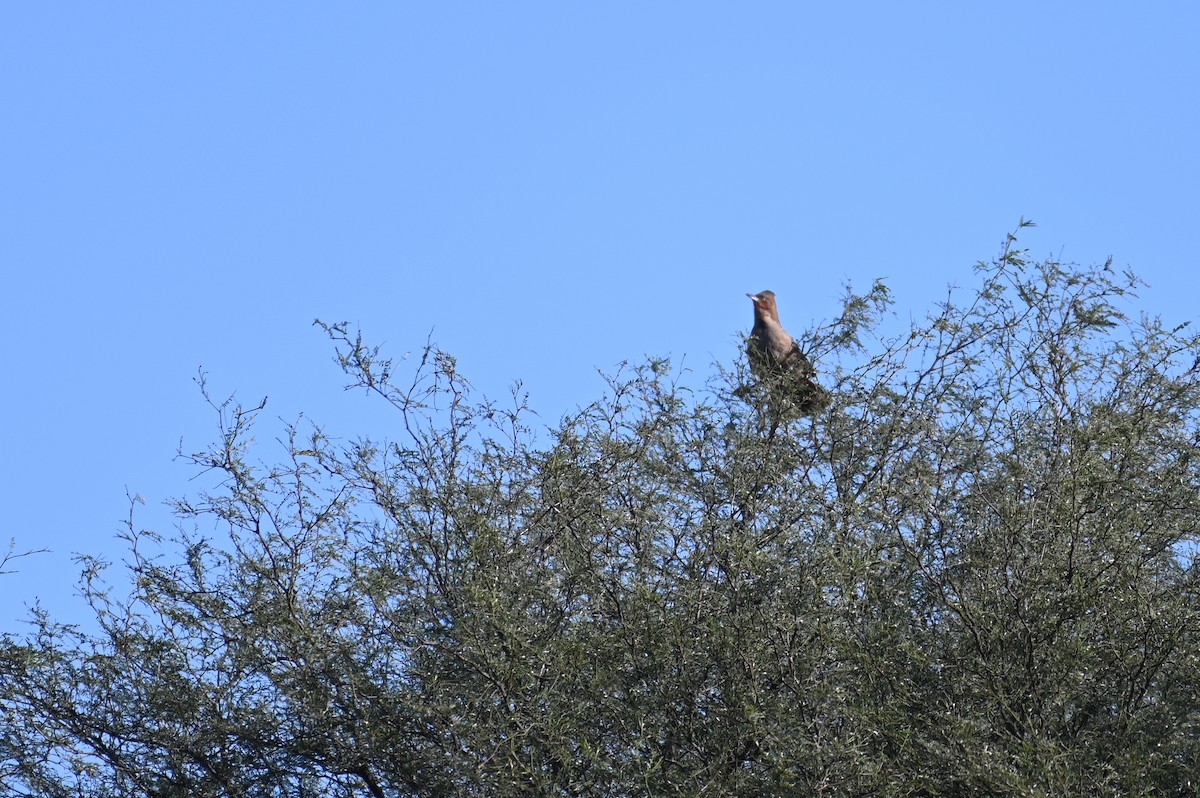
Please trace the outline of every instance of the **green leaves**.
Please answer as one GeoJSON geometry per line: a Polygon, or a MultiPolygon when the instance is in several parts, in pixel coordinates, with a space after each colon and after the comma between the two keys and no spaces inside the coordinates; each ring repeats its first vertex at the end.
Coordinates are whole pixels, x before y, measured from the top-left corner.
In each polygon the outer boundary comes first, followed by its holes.
{"type": "Polygon", "coordinates": [[[1200,571],[1195,564],[1200,467],[1200,341],[1183,326],[1131,318],[1134,276],[1028,257],[1011,234],[972,292],[953,290],[921,321],[896,335],[885,284],[846,297],[840,317],[803,337],[832,393],[828,411],[766,429],[743,361],[698,384],[660,358],[620,368],[601,397],[547,431],[533,421],[518,386],[504,405],[477,397],[452,356],[429,344],[418,359],[390,359],[345,325],[323,325],[350,380],[394,409],[391,439],[333,442],[316,427],[285,426],[280,463],[251,461],[257,407],[207,399],[219,422],[214,446],[184,458],[212,477],[210,491],[176,501],[182,527],[172,542],[128,524],[128,582],[110,599],[95,558],[83,587],[100,623],[92,635],[35,613],[29,638],[0,640],[0,786],[13,795],[834,795],[838,796],[1187,794],[1200,754],[1194,709],[1200,697],[1200,571]]]}

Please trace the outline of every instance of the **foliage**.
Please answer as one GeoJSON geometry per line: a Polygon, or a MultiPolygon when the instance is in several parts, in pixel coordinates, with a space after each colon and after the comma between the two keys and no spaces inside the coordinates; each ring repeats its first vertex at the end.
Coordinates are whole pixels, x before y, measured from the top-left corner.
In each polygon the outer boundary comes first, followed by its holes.
{"type": "Polygon", "coordinates": [[[927,319],[891,340],[879,341],[891,304],[885,285],[846,298],[842,317],[806,336],[835,400],[823,414],[768,431],[741,362],[693,389],[661,359],[625,367],[609,377],[607,393],[548,431],[537,428],[519,389],[508,405],[477,399],[450,355],[429,346],[418,364],[392,362],[342,325],[324,325],[352,382],[396,408],[398,440],[333,442],[318,428],[287,427],[283,462],[253,462],[252,431],[262,408],[210,400],[220,422],[218,442],[189,461],[221,476],[220,488],[177,503],[179,556],[145,554],[159,538],[129,522],[131,597],[118,603],[104,590],[102,562],[88,562],[85,584],[99,627],[88,633],[37,614],[35,635],[4,639],[0,670],[0,785],[6,795],[195,796],[747,795],[920,796],[1194,795],[1200,756],[1200,618],[1195,552],[1200,481],[1200,339],[1153,319],[1125,315],[1137,281],[1112,269],[1030,261],[1011,235],[997,259],[978,265],[979,288],[964,298],[952,291],[927,319]]]}

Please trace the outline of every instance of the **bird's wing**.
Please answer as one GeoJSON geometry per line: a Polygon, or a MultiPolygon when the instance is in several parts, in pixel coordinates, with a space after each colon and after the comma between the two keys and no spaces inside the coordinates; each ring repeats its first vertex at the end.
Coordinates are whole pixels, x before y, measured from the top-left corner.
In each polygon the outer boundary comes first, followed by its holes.
{"type": "Polygon", "coordinates": [[[811,362],[806,355],[800,348],[797,342],[793,340],[791,348],[781,361],[780,365],[784,367],[787,371],[799,374],[810,379],[816,376],[816,372],[811,362]]]}

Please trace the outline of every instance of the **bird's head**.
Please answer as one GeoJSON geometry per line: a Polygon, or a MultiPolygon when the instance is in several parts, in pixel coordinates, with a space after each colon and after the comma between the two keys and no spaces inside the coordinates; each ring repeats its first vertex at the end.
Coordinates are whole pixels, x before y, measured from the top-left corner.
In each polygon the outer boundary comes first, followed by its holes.
{"type": "Polygon", "coordinates": [[[766,290],[757,293],[748,293],[747,296],[751,299],[754,304],[756,320],[761,317],[774,319],[777,323],[779,319],[774,291],[766,290]]]}

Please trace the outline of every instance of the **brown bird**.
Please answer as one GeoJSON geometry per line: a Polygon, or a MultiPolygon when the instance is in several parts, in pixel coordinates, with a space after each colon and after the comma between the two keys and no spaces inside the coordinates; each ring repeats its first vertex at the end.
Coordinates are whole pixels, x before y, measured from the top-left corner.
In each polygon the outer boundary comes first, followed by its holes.
{"type": "Polygon", "coordinates": [[[832,399],[829,392],[815,382],[816,371],[795,340],[781,325],[774,292],[767,289],[756,294],[746,294],[754,302],[754,324],[749,336],[747,348],[749,363],[754,374],[769,387],[770,403],[776,413],[791,405],[799,415],[814,415],[827,407],[832,399]]]}

